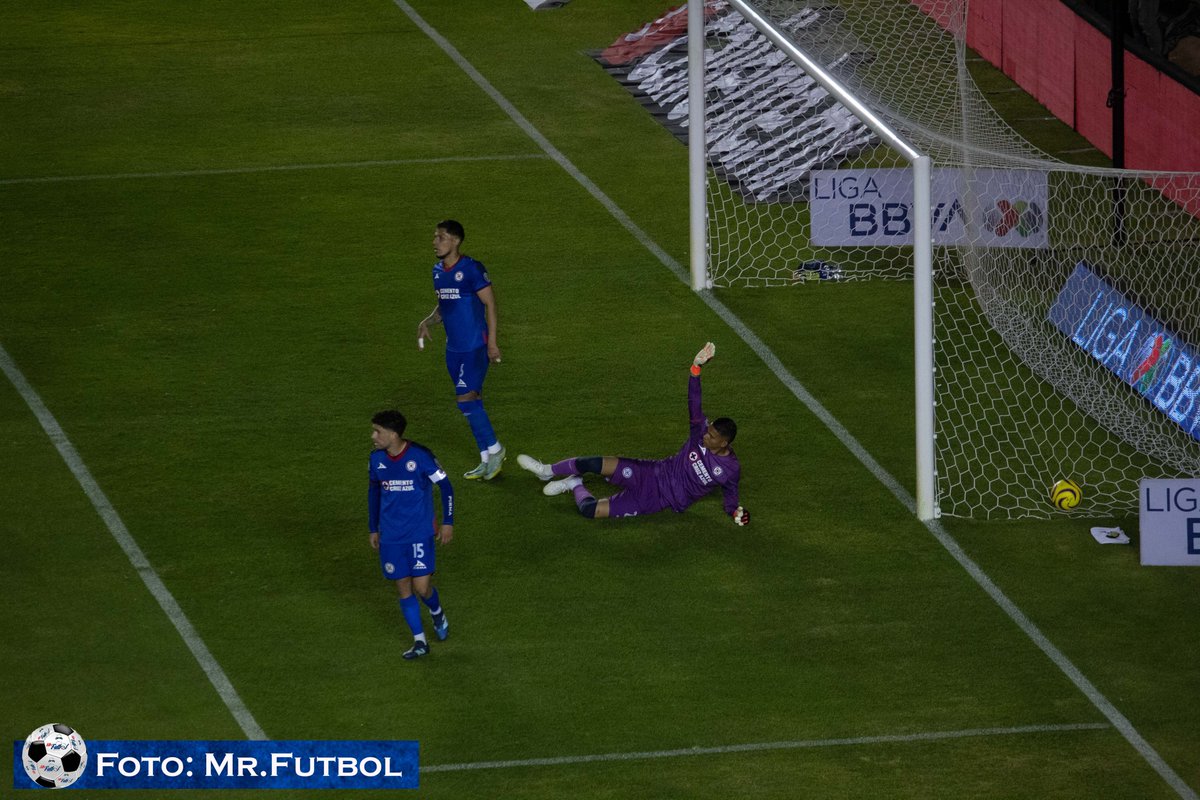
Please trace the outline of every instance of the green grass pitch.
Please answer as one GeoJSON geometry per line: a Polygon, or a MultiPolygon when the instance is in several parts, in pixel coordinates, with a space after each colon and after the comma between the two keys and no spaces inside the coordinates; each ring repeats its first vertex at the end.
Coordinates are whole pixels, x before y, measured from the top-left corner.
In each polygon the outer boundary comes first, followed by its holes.
{"type": "MultiPolygon", "coordinates": [[[[1172,798],[1180,794],[748,347],[389,0],[164,4],[141,0],[88,4],[50,0],[0,7],[0,343],[41,397],[266,734],[275,739],[419,739],[423,772],[417,796],[435,798],[1172,798]],[[750,528],[735,528],[712,497],[687,511],[622,522],[590,523],[516,467],[515,454],[666,456],[685,438],[686,364],[707,339],[720,347],[704,378],[706,411],[736,418],[750,528]],[[458,490],[457,539],[439,553],[439,584],[454,632],[420,663],[399,660],[409,636],[366,538],[365,489],[371,413],[394,405],[409,415],[411,436],[439,454],[458,490]],[[499,298],[504,359],[487,378],[487,406],[511,457],[503,475],[488,485],[461,480],[478,456],[445,377],[439,344],[417,351],[414,327],[431,306],[432,225],[450,215],[467,225],[466,251],[488,264],[499,298]],[[462,765],[610,755],[613,759],[466,769],[462,765]],[[695,747],[716,753],[649,757],[695,747]]],[[[47,721],[67,722],[92,739],[238,739],[243,733],[15,388],[0,380],[0,680],[0,719],[11,742],[47,721]]],[[[1194,794],[1200,783],[1200,572],[1138,567],[1136,549],[1094,545],[1083,520],[1029,523],[946,523],[963,550],[1129,721],[1194,794]]],[[[518,0],[411,0],[411,6],[567,158],[675,260],[687,263],[686,151],[585,54],[664,12],[663,0],[582,0],[538,14],[518,0]]],[[[718,294],[887,471],[913,490],[911,285],[866,283],[718,294]]],[[[0,786],[12,787],[12,765],[0,758],[0,786]]],[[[251,792],[172,793],[231,799],[251,792]]],[[[269,798],[332,794],[270,791],[269,798]]]]}

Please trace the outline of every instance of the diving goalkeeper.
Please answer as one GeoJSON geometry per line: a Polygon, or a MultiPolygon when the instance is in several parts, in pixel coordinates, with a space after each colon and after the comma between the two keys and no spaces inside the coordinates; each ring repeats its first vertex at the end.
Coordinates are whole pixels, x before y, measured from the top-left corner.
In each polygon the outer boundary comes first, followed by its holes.
{"type": "Polygon", "coordinates": [[[542,493],[552,496],[571,491],[583,517],[600,519],[639,516],[668,508],[680,513],[719,486],[723,494],[725,511],[739,525],[749,524],[749,514],[739,504],[738,488],[740,465],[731,445],[738,429],[732,419],[722,417],[710,422],[702,411],[700,374],[702,366],[715,356],[715,345],[710,342],[694,357],[688,386],[689,438],[674,456],[656,461],[609,456],[575,457],[547,465],[525,454],[518,456],[518,464],[546,482],[542,493]],[[610,497],[598,500],[585,488],[581,475],[599,474],[621,490],[610,497]]]}

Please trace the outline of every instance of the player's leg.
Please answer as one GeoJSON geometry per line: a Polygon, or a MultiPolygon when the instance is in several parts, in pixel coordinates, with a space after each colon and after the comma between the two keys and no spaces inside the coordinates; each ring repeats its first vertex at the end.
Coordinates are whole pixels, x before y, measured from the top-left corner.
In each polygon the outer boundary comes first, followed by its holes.
{"type": "Polygon", "coordinates": [[[551,474],[558,477],[574,475],[597,474],[607,477],[613,474],[619,461],[619,457],[605,456],[590,456],[569,458],[550,465],[551,474]]]}
{"type": "Polygon", "coordinates": [[[507,453],[497,438],[482,400],[483,383],[490,363],[485,348],[480,348],[470,353],[454,354],[447,353],[447,365],[455,382],[457,405],[467,420],[480,452],[480,465],[465,474],[466,479],[493,479],[500,471],[507,453]]]}
{"type": "Polygon", "coordinates": [[[441,606],[438,590],[432,583],[432,574],[413,577],[413,591],[429,610],[433,622],[435,634],[439,640],[444,641],[448,636],[448,622],[444,611],[441,606]]]}
{"type": "Polygon", "coordinates": [[[410,660],[428,654],[428,644],[423,629],[420,611],[420,605],[413,591],[412,578],[407,576],[396,580],[399,597],[399,605],[405,620],[413,635],[414,642],[412,647],[403,653],[403,658],[410,660]]]}
{"type": "Polygon", "coordinates": [[[581,485],[575,493],[576,505],[581,515],[590,519],[605,519],[610,516],[611,498],[596,499],[581,485]]]}
{"type": "Polygon", "coordinates": [[[551,481],[542,488],[545,495],[552,496],[574,489],[575,483],[571,478],[587,474],[598,474],[606,478],[614,474],[620,461],[618,457],[606,456],[595,456],[568,458],[550,465],[545,465],[527,456],[520,456],[519,463],[525,468],[532,471],[544,480],[549,480],[550,477],[557,477],[561,479],[551,481]]]}
{"type": "Polygon", "coordinates": [[[385,573],[395,577],[401,611],[414,639],[413,646],[402,654],[405,659],[410,660],[429,654],[429,647],[423,628],[419,602],[414,591],[414,579],[423,577],[426,581],[433,572],[433,542],[432,537],[422,542],[403,542],[380,547],[381,559],[386,559],[384,565],[385,573]]]}
{"type": "Polygon", "coordinates": [[[587,489],[578,475],[570,475],[560,480],[549,483],[544,487],[544,494],[560,494],[568,491],[572,492],[577,507],[581,515],[587,518],[605,519],[609,517],[610,502],[608,498],[597,500],[587,489]]]}

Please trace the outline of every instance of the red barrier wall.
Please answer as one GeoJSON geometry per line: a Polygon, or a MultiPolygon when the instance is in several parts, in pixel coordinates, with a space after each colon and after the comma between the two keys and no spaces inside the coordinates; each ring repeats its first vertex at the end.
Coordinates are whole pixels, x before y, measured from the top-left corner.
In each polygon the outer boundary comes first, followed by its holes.
{"type": "MultiPolygon", "coordinates": [[[[1111,111],[1105,106],[1110,86],[1110,44],[1107,37],[1059,0],[970,0],[967,30],[968,44],[1049,109],[1056,117],[1071,125],[1108,156],[1112,156],[1111,111]]],[[[1126,91],[1126,167],[1130,169],[1200,171],[1200,95],[1127,51],[1125,55],[1126,91]]],[[[939,0],[911,0],[915,5],[947,27],[942,4],[939,0]]]]}

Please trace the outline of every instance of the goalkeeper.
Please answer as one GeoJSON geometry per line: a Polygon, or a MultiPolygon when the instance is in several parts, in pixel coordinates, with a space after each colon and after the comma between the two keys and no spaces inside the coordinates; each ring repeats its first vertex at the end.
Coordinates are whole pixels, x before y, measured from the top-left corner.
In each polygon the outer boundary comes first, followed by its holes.
{"type": "Polygon", "coordinates": [[[707,343],[694,359],[688,386],[689,438],[674,456],[656,461],[608,456],[596,456],[571,458],[549,465],[523,454],[518,457],[518,464],[546,482],[542,493],[552,496],[571,491],[581,514],[588,518],[614,518],[644,515],[668,508],[680,513],[719,486],[723,494],[725,511],[739,525],[748,524],[749,514],[739,504],[738,488],[740,465],[731,445],[738,429],[732,419],[721,417],[710,423],[701,408],[700,368],[715,355],[715,344],[707,343]],[[581,476],[590,473],[599,474],[622,490],[610,497],[597,500],[585,487],[581,476]]]}

